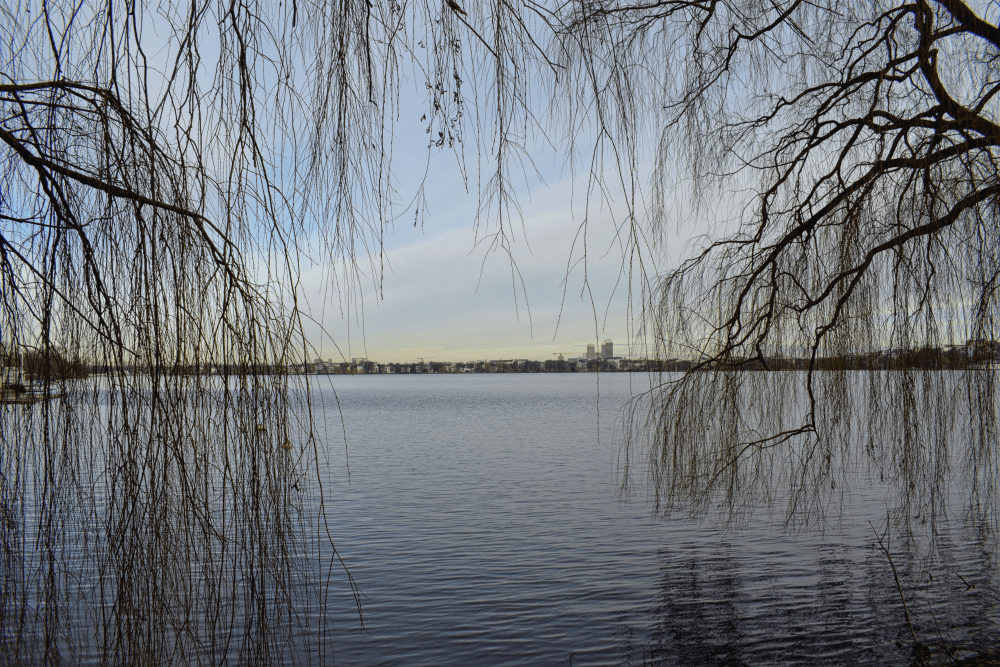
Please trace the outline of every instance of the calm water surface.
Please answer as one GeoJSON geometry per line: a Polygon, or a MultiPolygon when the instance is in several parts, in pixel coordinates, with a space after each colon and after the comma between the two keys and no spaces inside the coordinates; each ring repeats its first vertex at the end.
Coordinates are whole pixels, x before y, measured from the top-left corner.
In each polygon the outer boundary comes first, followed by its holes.
{"type": "MultiPolygon", "coordinates": [[[[339,550],[363,594],[363,628],[341,572],[332,568],[329,607],[334,613],[338,665],[645,665],[911,664],[913,643],[888,559],[876,548],[875,528],[885,529],[886,489],[861,478],[847,489],[843,507],[817,526],[792,534],[782,528],[780,518],[761,511],[744,528],[725,530],[705,520],[654,520],[644,500],[618,501],[613,429],[619,408],[644,385],[640,374],[578,375],[533,374],[444,376],[334,376],[318,398],[326,403],[323,475],[327,517],[339,550]]],[[[996,647],[1000,615],[992,552],[985,537],[954,518],[938,522],[938,549],[910,554],[889,543],[916,633],[942,663],[996,647]]]]}

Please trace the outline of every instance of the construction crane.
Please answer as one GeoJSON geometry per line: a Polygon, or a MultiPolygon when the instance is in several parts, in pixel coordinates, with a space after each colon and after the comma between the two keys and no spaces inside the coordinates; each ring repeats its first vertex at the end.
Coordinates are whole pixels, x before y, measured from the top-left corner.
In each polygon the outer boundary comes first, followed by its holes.
{"type": "Polygon", "coordinates": [[[557,361],[564,361],[564,357],[562,352],[553,352],[552,354],[558,355],[557,356],[557,361]]]}

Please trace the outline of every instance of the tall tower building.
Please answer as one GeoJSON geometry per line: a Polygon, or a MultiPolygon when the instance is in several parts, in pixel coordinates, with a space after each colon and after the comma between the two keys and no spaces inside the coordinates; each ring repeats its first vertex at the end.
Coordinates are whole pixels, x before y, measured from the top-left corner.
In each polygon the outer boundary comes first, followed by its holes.
{"type": "Polygon", "coordinates": [[[597,356],[595,349],[595,344],[588,344],[587,346],[586,359],[590,360],[596,358],[597,356]]]}
{"type": "Polygon", "coordinates": [[[601,353],[601,358],[609,359],[614,357],[613,348],[613,339],[606,339],[603,343],[601,353]]]}

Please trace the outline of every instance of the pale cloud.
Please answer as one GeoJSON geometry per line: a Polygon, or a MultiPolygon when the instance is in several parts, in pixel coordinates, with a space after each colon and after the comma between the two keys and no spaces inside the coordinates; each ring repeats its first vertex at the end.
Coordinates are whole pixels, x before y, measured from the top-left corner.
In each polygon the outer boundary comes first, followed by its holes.
{"type": "MultiPolygon", "coordinates": [[[[628,278],[622,272],[622,249],[615,241],[615,225],[609,209],[591,211],[584,238],[579,210],[573,215],[569,182],[534,189],[532,200],[523,199],[524,226],[515,222],[511,254],[478,244],[473,228],[475,202],[469,194],[449,195],[444,216],[433,211],[423,228],[399,227],[388,241],[380,297],[370,276],[361,281],[362,303],[348,307],[346,314],[336,300],[344,295],[324,288],[323,279],[330,274],[322,266],[307,272],[302,283],[314,317],[321,319],[328,336],[320,336],[316,326],[308,334],[323,358],[367,357],[378,361],[459,360],[509,358],[552,359],[557,351],[573,357],[583,353],[586,345],[608,337],[615,340],[617,354],[626,353],[630,335],[628,278]],[[582,262],[585,239],[588,257],[582,262]]],[[[631,287],[637,292],[641,281],[635,275],[631,287]]]]}

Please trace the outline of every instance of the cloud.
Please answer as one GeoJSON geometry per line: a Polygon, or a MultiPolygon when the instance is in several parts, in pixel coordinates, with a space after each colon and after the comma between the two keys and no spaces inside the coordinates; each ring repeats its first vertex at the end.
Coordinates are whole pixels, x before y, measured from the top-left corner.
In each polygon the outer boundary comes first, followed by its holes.
{"type": "MultiPolygon", "coordinates": [[[[370,275],[361,285],[362,298],[343,313],[331,300],[345,296],[323,289],[327,269],[317,268],[304,275],[304,293],[329,335],[323,340],[317,326],[309,335],[324,358],[365,356],[380,361],[410,361],[419,358],[455,361],[486,358],[551,358],[555,351],[574,357],[584,352],[586,344],[610,337],[616,341],[616,350],[624,351],[629,337],[627,264],[624,273],[621,243],[615,244],[615,221],[609,209],[593,211],[585,229],[580,214],[569,209],[570,182],[535,191],[533,198],[523,201],[524,225],[514,223],[510,253],[489,246],[473,230],[476,201],[464,193],[450,198],[447,216],[429,218],[425,228],[399,228],[387,244],[387,260],[379,296],[370,275]]],[[[640,280],[634,275],[631,288],[638,290],[640,280]]]]}

